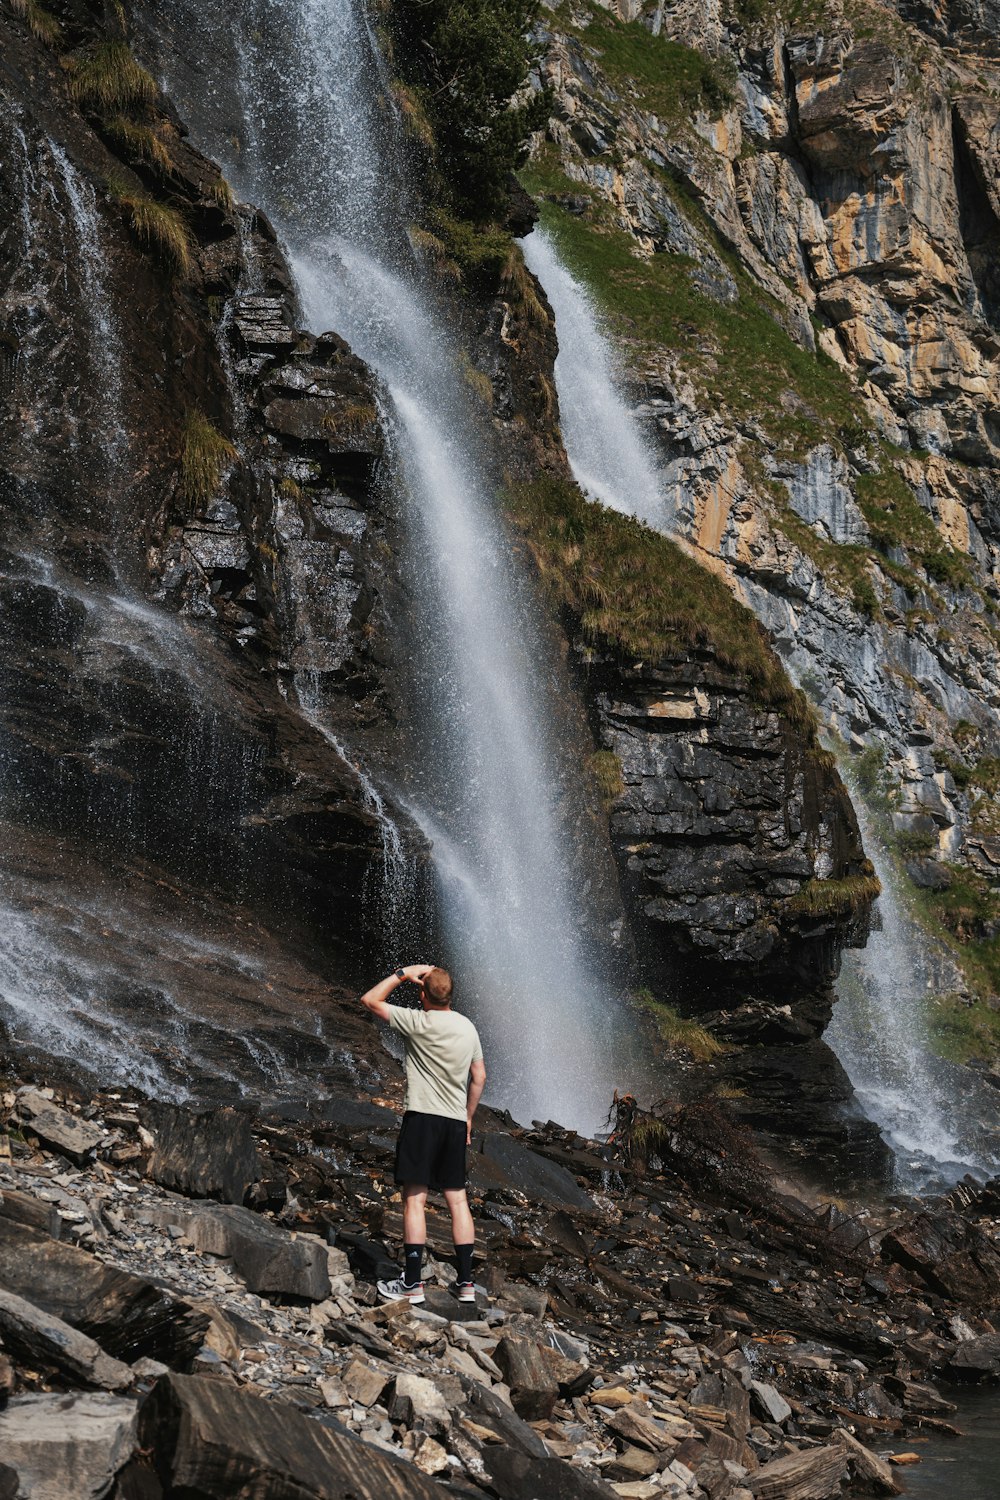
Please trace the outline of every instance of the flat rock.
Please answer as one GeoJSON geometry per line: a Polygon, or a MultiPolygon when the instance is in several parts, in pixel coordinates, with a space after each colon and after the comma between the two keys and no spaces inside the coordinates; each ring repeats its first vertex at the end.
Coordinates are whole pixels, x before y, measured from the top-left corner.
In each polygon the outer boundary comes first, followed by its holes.
{"type": "Polygon", "coordinates": [[[846,1473],[848,1465],[848,1451],[839,1443],[792,1454],[767,1464],[747,1477],[747,1483],[756,1500],[826,1500],[840,1493],[841,1481],[846,1473]]]}
{"type": "Polygon", "coordinates": [[[544,1458],[548,1456],[548,1450],[539,1435],[495,1394],[478,1381],[467,1381],[463,1379],[462,1384],[466,1394],[469,1416],[478,1426],[494,1433],[499,1442],[513,1448],[529,1457],[544,1458]]]}
{"type": "Polygon", "coordinates": [[[19,1484],[11,1493],[24,1500],[97,1500],[107,1494],[116,1475],[133,1454],[136,1443],[136,1401],[94,1392],[63,1394],[35,1394],[15,1397],[0,1417],[0,1452],[17,1473],[19,1484]]]}
{"type": "Polygon", "coordinates": [[[213,1379],[171,1374],[158,1380],[140,1411],[138,1433],[145,1468],[153,1468],[165,1491],[184,1495],[186,1500],[219,1500],[224,1495],[294,1496],[296,1500],[440,1500],[441,1491],[435,1483],[409,1465],[331,1425],[308,1418],[289,1404],[264,1399],[213,1379]]]}
{"type": "Polygon", "coordinates": [[[792,1414],[792,1409],[788,1402],[783,1398],[773,1385],[752,1379],[750,1386],[751,1403],[763,1419],[780,1424],[784,1423],[792,1414]]]}
{"type": "Polygon", "coordinates": [[[452,1414],[447,1402],[432,1380],[417,1374],[402,1372],[395,1379],[388,1407],[390,1421],[412,1427],[416,1426],[427,1432],[434,1434],[444,1432],[451,1424],[452,1414]]]}
{"type": "Polygon", "coordinates": [[[58,1107],[35,1090],[26,1090],[17,1097],[17,1112],[28,1130],[47,1146],[81,1165],[90,1157],[105,1135],[104,1129],[58,1107]]]}
{"type": "Polygon", "coordinates": [[[212,1202],[190,1203],[177,1199],[140,1211],[139,1222],[151,1222],[162,1228],[176,1227],[201,1252],[231,1259],[250,1292],[293,1296],[313,1301],[325,1301],[331,1293],[328,1247],[315,1236],[295,1236],[266,1218],[240,1206],[212,1202]]]}
{"type": "Polygon", "coordinates": [[[249,1118],[245,1113],[226,1107],[196,1113],[175,1105],[159,1102],[146,1106],[142,1120],[153,1136],[154,1145],[147,1169],[149,1176],[161,1185],[191,1197],[215,1199],[224,1203],[242,1205],[248,1188],[262,1176],[262,1168],[251,1131],[249,1118]]]}
{"type": "Polygon", "coordinates": [[[359,1404],[368,1407],[378,1401],[389,1382],[389,1376],[384,1372],[378,1370],[359,1360],[354,1360],[347,1367],[342,1376],[343,1386],[350,1397],[359,1404]]]}
{"type": "Polygon", "coordinates": [[[32,1194],[15,1190],[4,1189],[0,1206],[0,1217],[24,1225],[52,1238],[59,1238],[62,1230],[62,1220],[55,1203],[45,1202],[32,1194]]]}
{"type": "Polygon", "coordinates": [[[482,1138],[482,1155],[501,1168],[515,1188],[529,1198],[559,1207],[596,1212],[596,1206],[593,1200],[564,1168],[532,1151],[510,1136],[499,1132],[486,1135],[482,1138]]]}
{"type": "Polygon", "coordinates": [[[176,1365],[190,1360],[199,1347],[209,1322],[206,1315],[143,1279],[114,1268],[74,1246],[57,1241],[26,1226],[0,1219],[0,1287],[27,1300],[99,1342],[108,1353],[130,1362],[145,1356],[176,1365]]]}
{"type": "Polygon", "coordinates": [[[94,1340],[16,1294],[0,1290],[0,1341],[15,1355],[32,1367],[53,1369],[72,1381],[111,1390],[123,1390],[132,1384],[133,1374],[129,1366],[109,1356],[94,1340]]]}
{"type": "Polygon", "coordinates": [[[607,1427],[632,1444],[659,1453],[677,1445],[683,1439],[698,1436],[697,1429],[684,1419],[673,1419],[668,1423],[661,1419],[654,1419],[642,1403],[636,1402],[621,1408],[607,1420],[607,1427]]]}

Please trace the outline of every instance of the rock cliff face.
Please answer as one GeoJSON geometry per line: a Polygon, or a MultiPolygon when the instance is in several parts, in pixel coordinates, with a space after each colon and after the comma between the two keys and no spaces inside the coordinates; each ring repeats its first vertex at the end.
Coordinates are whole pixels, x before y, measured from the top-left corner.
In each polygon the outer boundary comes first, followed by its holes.
{"type": "MultiPolygon", "coordinates": [[[[241,962],[276,970],[263,1010],[292,1008],[321,984],[313,967],[322,961],[348,982],[379,950],[376,885],[391,833],[399,859],[407,854],[370,784],[339,748],[338,731],[390,721],[392,677],[371,622],[391,589],[384,566],[388,520],[375,475],[382,444],[370,375],[335,336],[315,339],[298,332],[289,277],[269,226],[252,210],[236,210],[217,168],[189,146],[171,107],[99,7],[71,4],[44,20],[4,15],[5,65],[0,80],[0,391],[2,422],[3,778],[8,934],[8,987],[30,1032],[32,1004],[51,1007],[53,1050],[66,1047],[74,1014],[103,1013],[90,1059],[101,1066],[103,1023],[117,1036],[131,1003],[153,1050],[175,1025],[241,1031],[250,993],[238,977],[241,962]],[[127,107],[110,119],[94,69],[114,62],[127,107]],[[154,1004],[128,955],[141,931],[161,998],[154,1004]],[[216,984],[205,979],[203,942],[219,954],[216,984]],[[176,1020],[174,1002],[186,995],[202,1016],[176,1020]]],[[[237,1064],[242,1084],[262,1079],[260,1062],[237,1064]]],[[[297,1067],[277,1050],[262,1076],[297,1067]]]]}
{"type": "Polygon", "coordinates": [[[543,79],[554,91],[551,124],[536,143],[529,178],[566,256],[605,304],[633,382],[635,408],[658,446],[666,500],[663,525],[724,575],[764,623],[790,669],[840,736],[856,750],[875,745],[886,760],[893,823],[909,845],[989,874],[995,867],[989,777],[982,770],[998,743],[996,462],[997,458],[997,41],[992,16],[948,7],[836,5],[773,16],[744,3],[711,8],[683,3],[549,6],[544,25],[543,79]]]}

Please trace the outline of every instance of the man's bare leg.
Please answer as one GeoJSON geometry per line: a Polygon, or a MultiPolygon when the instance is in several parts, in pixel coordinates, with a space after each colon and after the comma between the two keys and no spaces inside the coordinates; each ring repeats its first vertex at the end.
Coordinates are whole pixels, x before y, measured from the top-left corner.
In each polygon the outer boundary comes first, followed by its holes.
{"type": "MultiPolygon", "coordinates": [[[[445,1190],[444,1194],[451,1217],[453,1241],[455,1246],[457,1266],[457,1281],[460,1286],[465,1285],[471,1288],[472,1280],[472,1259],[475,1237],[474,1222],[469,1208],[466,1189],[445,1190]]],[[[473,1295],[470,1289],[469,1301],[473,1295]]]]}
{"type": "Polygon", "coordinates": [[[410,1287],[422,1280],[422,1264],[426,1238],[426,1205],[428,1186],[419,1184],[403,1184],[402,1191],[405,1263],[403,1281],[410,1287]]]}

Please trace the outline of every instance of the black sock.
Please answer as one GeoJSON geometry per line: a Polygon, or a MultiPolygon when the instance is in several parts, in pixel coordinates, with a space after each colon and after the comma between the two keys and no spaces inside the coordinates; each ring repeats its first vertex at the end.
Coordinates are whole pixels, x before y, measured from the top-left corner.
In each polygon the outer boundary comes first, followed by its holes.
{"type": "Polygon", "coordinates": [[[421,1281],[424,1244],[404,1244],[405,1265],[404,1270],[404,1283],[408,1286],[413,1286],[421,1281]]]}
{"type": "Polygon", "coordinates": [[[472,1260],[474,1248],[474,1243],[460,1245],[456,1244],[455,1249],[457,1269],[457,1279],[459,1283],[472,1283],[472,1260]]]}

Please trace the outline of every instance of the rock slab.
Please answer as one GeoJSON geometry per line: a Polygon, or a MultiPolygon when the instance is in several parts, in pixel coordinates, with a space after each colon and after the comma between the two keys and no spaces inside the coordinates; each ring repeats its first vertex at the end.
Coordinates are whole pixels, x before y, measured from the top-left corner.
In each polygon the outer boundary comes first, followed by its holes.
{"type": "Polygon", "coordinates": [[[441,1491],[431,1479],[352,1436],[309,1419],[291,1406],[252,1395],[209,1378],[170,1374],[159,1379],[139,1412],[138,1436],[146,1464],[152,1466],[165,1492],[183,1494],[186,1500],[217,1500],[224,1495],[294,1496],[296,1500],[440,1500],[441,1491]]]}
{"type": "Polygon", "coordinates": [[[13,1492],[22,1500],[99,1500],[108,1493],[116,1475],[135,1450],[137,1402],[96,1392],[67,1394],[35,1394],[15,1397],[0,1417],[0,1449],[6,1462],[15,1469],[20,1482],[13,1492]]]}
{"type": "Polygon", "coordinates": [[[242,1205],[247,1191],[263,1174],[247,1114],[228,1107],[196,1113],[164,1102],[149,1105],[143,1118],[155,1141],[147,1170],[150,1177],[162,1186],[196,1198],[212,1198],[224,1203],[242,1205]]]}

